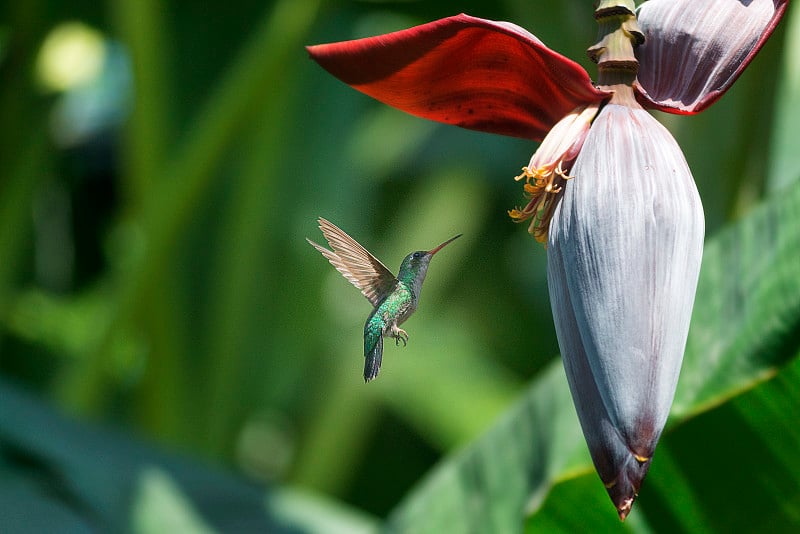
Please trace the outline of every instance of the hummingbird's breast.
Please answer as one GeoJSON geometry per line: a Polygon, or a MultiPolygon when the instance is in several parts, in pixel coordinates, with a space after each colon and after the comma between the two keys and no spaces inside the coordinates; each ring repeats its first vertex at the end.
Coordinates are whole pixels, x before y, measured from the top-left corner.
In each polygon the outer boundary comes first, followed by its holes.
{"type": "Polygon", "coordinates": [[[388,295],[386,299],[381,303],[376,311],[375,315],[381,318],[384,335],[390,331],[393,324],[400,325],[412,315],[417,306],[417,300],[412,290],[404,283],[400,282],[394,291],[388,295]]]}

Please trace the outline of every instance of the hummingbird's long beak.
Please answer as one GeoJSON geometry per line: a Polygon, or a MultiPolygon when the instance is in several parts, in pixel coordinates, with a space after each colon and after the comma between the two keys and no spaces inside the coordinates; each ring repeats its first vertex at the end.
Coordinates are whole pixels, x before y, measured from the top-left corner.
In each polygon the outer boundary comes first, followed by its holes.
{"type": "Polygon", "coordinates": [[[459,234],[451,238],[446,241],[428,252],[428,254],[432,256],[444,247],[456,239],[462,236],[464,234],[459,234]]]}

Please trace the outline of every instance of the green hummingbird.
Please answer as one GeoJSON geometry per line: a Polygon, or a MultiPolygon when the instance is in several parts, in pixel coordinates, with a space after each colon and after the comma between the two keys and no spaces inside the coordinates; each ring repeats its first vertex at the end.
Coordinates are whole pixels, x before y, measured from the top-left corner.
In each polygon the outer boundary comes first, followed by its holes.
{"type": "Polygon", "coordinates": [[[397,277],[379,260],[340,228],[324,218],[318,218],[319,226],[332,251],[307,239],[342,275],[361,291],[374,308],[366,321],[364,329],[364,353],[365,357],[364,380],[368,382],[377,376],[381,365],[383,349],[383,337],[394,337],[397,346],[401,340],[405,347],[409,336],[399,325],[409,318],[417,308],[420,292],[431,258],[445,246],[463,234],[458,234],[431,250],[413,252],[404,258],[397,277]]]}

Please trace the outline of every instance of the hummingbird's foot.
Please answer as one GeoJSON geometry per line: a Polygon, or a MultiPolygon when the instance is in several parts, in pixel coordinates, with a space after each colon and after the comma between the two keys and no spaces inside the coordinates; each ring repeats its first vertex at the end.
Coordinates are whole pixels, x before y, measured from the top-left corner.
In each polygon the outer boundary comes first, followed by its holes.
{"type": "Polygon", "coordinates": [[[409,338],[409,337],[406,331],[397,327],[396,325],[392,325],[392,335],[395,339],[396,343],[396,347],[400,343],[398,342],[402,341],[405,347],[409,338]]]}

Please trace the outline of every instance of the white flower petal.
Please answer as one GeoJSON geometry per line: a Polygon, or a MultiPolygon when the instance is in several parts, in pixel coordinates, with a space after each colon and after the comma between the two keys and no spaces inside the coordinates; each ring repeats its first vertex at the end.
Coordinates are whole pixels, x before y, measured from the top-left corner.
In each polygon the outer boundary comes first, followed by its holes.
{"type": "Polygon", "coordinates": [[[652,106],[665,111],[681,113],[695,113],[703,110],[717,100],[740,75],[770,35],[784,14],[788,0],[649,0],[641,5],[637,12],[639,25],[646,38],[646,42],[635,51],[640,64],[637,88],[652,106]]]}
{"type": "Polygon", "coordinates": [[[590,130],[551,224],[548,251],[549,285],[561,351],[582,425],[599,473],[606,484],[619,481],[620,472],[602,473],[600,468],[626,471],[631,487],[637,490],[667,418],[680,371],[701,261],[704,230],[702,207],[692,176],[681,151],[669,132],[645,111],[609,103],[600,113],[590,130]],[[638,474],[632,471],[637,464],[643,467],[638,474]],[[609,425],[618,435],[609,434],[609,425]]]}

